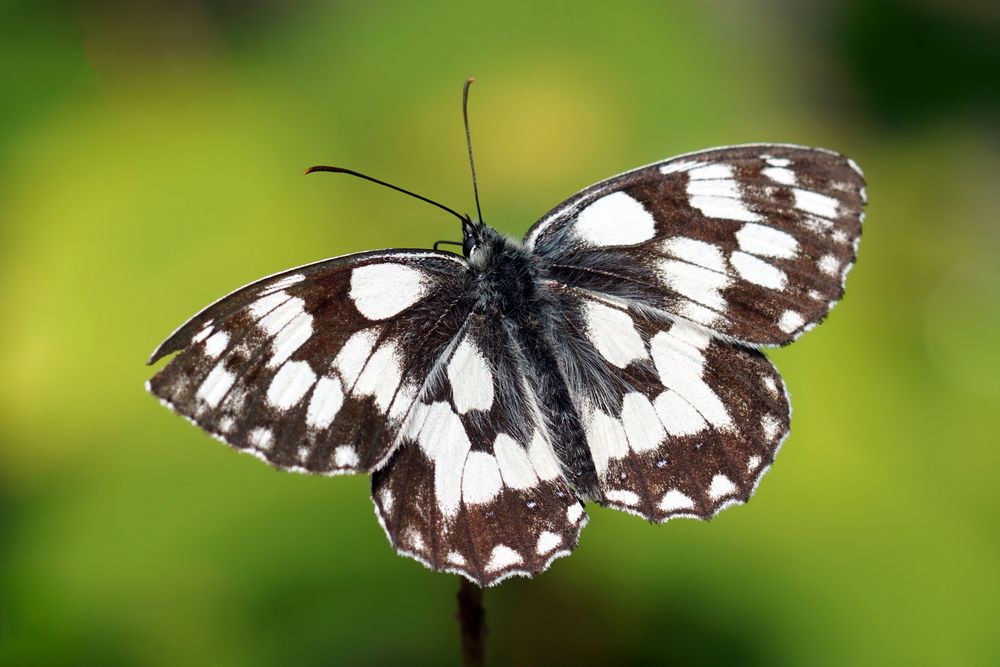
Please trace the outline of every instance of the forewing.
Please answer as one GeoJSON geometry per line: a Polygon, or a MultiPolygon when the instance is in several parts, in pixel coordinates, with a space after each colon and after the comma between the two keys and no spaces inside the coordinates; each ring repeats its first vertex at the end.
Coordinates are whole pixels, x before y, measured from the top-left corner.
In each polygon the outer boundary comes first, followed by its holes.
{"type": "Polygon", "coordinates": [[[569,554],[586,522],[584,508],[562,477],[529,379],[531,374],[502,319],[474,315],[435,369],[404,429],[401,445],[387,465],[373,476],[373,495],[379,517],[393,546],[401,553],[410,556],[435,569],[456,572],[482,585],[492,585],[512,575],[530,575],[545,569],[557,557],[569,554]]]}
{"type": "Polygon", "coordinates": [[[862,173],[854,162],[830,150],[763,144],[714,149],[670,159],[617,176],[587,188],[551,211],[530,229],[525,238],[547,278],[631,302],[636,307],[649,307],[694,322],[724,336],[754,345],[785,344],[821,320],[843,294],[845,277],[855,260],[866,198],[862,173]]]}
{"type": "Polygon", "coordinates": [[[395,447],[400,430],[436,358],[445,350],[469,312],[470,304],[463,301],[466,263],[452,254],[400,250],[364,253],[331,259],[267,278],[242,288],[206,308],[179,329],[153,353],[150,364],[175,351],[179,353],[146,385],[165,405],[224,442],[282,468],[321,474],[371,471],[384,463],[395,447]]]}
{"type": "Polygon", "coordinates": [[[707,329],[680,319],[673,322],[650,319],[617,304],[572,288],[557,289],[562,318],[556,325],[563,342],[563,362],[598,476],[604,504],[660,522],[676,516],[711,517],[730,503],[746,501],[771,463],[789,429],[790,409],[780,375],[761,352],[714,337],[707,329]]]}

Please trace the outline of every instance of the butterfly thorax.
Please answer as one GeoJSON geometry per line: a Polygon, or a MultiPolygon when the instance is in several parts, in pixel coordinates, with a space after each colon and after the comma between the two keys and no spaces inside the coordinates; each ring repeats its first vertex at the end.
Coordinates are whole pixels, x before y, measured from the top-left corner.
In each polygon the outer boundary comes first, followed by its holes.
{"type": "Polygon", "coordinates": [[[473,275],[474,289],[478,295],[478,311],[489,316],[522,319],[527,308],[534,305],[538,298],[538,275],[527,250],[518,242],[504,236],[495,230],[484,225],[479,228],[477,242],[468,258],[473,275]]]}

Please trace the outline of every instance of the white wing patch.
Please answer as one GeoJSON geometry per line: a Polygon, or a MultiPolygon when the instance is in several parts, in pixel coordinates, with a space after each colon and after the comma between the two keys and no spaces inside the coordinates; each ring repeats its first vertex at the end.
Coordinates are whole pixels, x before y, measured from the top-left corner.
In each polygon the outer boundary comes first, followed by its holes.
{"type": "Polygon", "coordinates": [[[225,369],[224,365],[221,361],[210,372],[200,386],[196,394],[197,398],[201,399],[212,408],[217,407],[232,386],[236,379],[235,375],[229,372],[225,369]]]}
{"type": "Polygon", "coordinates": [[[456,349],[447,367],[447,374],[452,387],[454,404],[460,413],[464,414],[474,409],[487,410],[492,406],[494,398],[494,382],[493,375],[483,354],[469,338],[465,337],[456,349]]]}
{"type": "Polygon", "coordinates": [[[761,216],[748,208],[741,194],[739,184],[735,179],[731,166],[723,164],[713,164],[694,168],[688,171],[687,195],[691,206],[700,210],[706,217],[741,221],[754,222],[762,220],[761,216]]]}
{"type": "Polygon", "coordinates": [[[425,276],[420,270],[406,265],[387,262],[356,267],[352,272],[350,296],[359,312],[366,317],[373,320],[382,320],[390,318],[413,305],[426,295],[425,276]]]}
{"type": "Polygon", "coordinates": [[[422,406],[425,413],[416,439],[425,455],[431,460],[434,470],[434,489],[436,501],[444,517],[452,517],[458,512],[462,496],[462,484],[465,462],[470,453],[471,445],[459,416],[453,412],[449,403],[441,401],[428,406],[422,406]]]}
{"type": "Polygon", "coordinates": [[[674,237],[664,240],[663,245],[664,252],[686,262],[715,271],[725,273],[727,269],[722,249],[711,243],[686,237],[674,237]]]}
{"type": "Polygon", "coordinates": [[[671,333],[675,324],[670,330],[657,333],[651,340],[652,357],[663,386],[673,390],[682,398],[706,421],[716,427],[727,427],[731,425],[731,419],[723,403],[719,397],[704,380],[704,367],[705,359],[701,350],[671,333]]]}
{"type": "Polygon", "coordinates": [[[775,228],[753,223],[747,223],[737,231],[736,238],[741,250],[752,254],[786,259],[790,259],[795,257],[799,249],[798,241],[788,233],[775,228]]]}
{"type": "Polygon", "coordinates": [[[836,218],[839,205],[838,200],[827,195],[807,190],[795,188],[793,192],[795,203],[795,207],[805,212],[825,218],[832,219],[836,218]]]}
{"type": "Polygon", "coordinates": [[[754,284],[779,291],[784,289],[787,284],[787,276],[782,270],[755,256],[741,251],[734,251],[730,257],[730,261],[740,277],[754,284]]]}
{"type": "Polygon", "coordinates": [[[502,433],[497,435],[494,444],[494,453],[504,485],[514,489],[522,489],[534,487],[539,482],[538,477],[526,450],[511,437],[506,434],[502,433]]]}
{"type": "Polygon", "coordinates": [[[668,287],[677,293],[703,306],[718,312],[724,312],[726,308],[726,302],[721,292],[731,284],[731,277],[717,271],[683,261],[666,259],[661,261],[657,267],[661,278],[668,287]]]}
{"type": "Polygon", "coordinates": [[[356,381],[353,393],[373,396],[378,409],[383,413],[387,412],[401,380],[403,372],[395,341],[386,341],[372,353],[356,381]]]}
{"type": "Polygon", "coordinates": [[[330,426],[343,404],[344,395],[340,380],[335,377],[321,377],[316,384],[307,410],[306,419],[307,424],[316,429],[324,429],[330,426]]]}
{"type": "Polygon", "coordinates": [[[267,391],[267,400],[274,407],[282,410],[286,410],[296,405],[312,387],[318,378],[306,361],[290,361],[281,367],[272,380],[267,391]]]}
{"type": "Polygon", "coordinates": [[[655,222],[651,213],[645,209],[641,203],[626,193],[616,192],[598,199],[585,208],[578,214],[575,226],[576,233],[587,244],[598,247],[635,245],[652,239],[655,234],[655,222]]]}
{"type": "Polygon", "coordinates": [[[629,315],[621,310],[595,301],[587,300],[584,305],[588,329],[591,341],[604,358],[619,368],[624,368],[632,361],[648,358],[646,348],[629,315]]]}
{"type": "Polygon", "coordinates": [[[503,485],[500,469],[496,458],[492,455],[485,452],[474,451],[469,453],[465,463],[462,480],[462,498],[468,504],[479,504],[493,500],[499,493],[503,485]]]}

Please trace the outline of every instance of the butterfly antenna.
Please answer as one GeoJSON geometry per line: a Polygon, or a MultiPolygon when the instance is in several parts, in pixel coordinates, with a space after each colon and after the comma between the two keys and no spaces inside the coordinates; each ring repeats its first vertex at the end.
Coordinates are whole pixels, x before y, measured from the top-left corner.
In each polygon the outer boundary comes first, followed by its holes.
{"type": "Polygon", "coordinates": [[[357,177],[386,187],[397,191],[433,205],[453,215],[462,221],[463,223],[468,222],[468,217],[460,214],[454,210],[440,203],[400,187],[372,177],[356,171],[341,167],[318,165],[306,169],[304,173],[308,174],[316,172],[323,172],[342,173],[357,177]]]}
{"type": "Polygon", "coordinates": [[[469,77],[464,85],[463,92],[463,116],[466,135],[469,158],[477,213],[479,222],[483,222],[479,199],[476,172],[473,156],[471,134],[468,116],[468,95],[471,84],[475,81],[475,77],[469,77]]]}

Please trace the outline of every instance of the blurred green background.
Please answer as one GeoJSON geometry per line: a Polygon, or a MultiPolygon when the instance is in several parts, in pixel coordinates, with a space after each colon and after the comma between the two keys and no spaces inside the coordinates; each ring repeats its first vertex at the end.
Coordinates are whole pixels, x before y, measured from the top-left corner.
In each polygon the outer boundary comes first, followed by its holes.
{"type": "Polygon", "coordinates": [[[0,665],[427,665],[458,662],[454,579],[395,556],[373,516],[367,477],[318,479],[279,473],[212,441],[142,392],[148,352],[171,330],[209,301],[259,276],[337,254],[387,246],[422,247],[459,234],[453,219],[415,201],[345,178],[300,175],[312,163],[334,163],[361,169],[466,210],[472,207],[459,104],[462,81],[476,75],[471,104],[484,213],[491,223],[517,236],[556,202],[595,180],[677,153],[736,142],[776,141],[828,146],[851,156],[866,170],[871,203],[859,263],[848,281],[847,298],[815,333],[772,355],[790,386],[795,410],[792,436],[752,501],[707,523],[676,521],[660,527],[595,506],[577,552],[534,580],[512,580],[486,592],[493,664],[1000,665],[1000,539],[997,492],[1000,385],[1000,9],[941,2],[434,3],[193,0],[170,2],[0,2],[0,665]]]}

